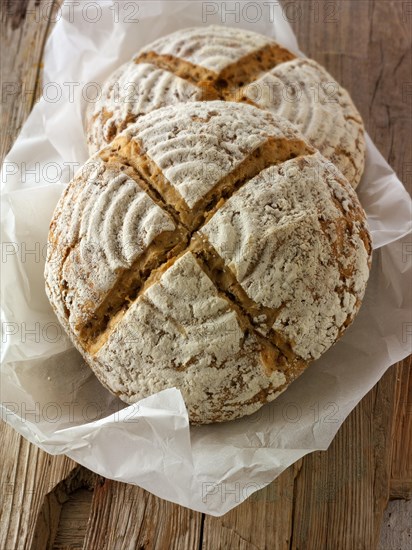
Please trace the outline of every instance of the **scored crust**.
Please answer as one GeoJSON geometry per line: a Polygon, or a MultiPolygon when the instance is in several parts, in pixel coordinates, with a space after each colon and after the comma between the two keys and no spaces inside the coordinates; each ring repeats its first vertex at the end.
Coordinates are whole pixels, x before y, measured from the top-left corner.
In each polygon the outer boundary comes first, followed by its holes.
{"type": "Polygon", "coordinates": [[[351,323],[360,306],[369,273],[371,246],[363,211],[352,188],[336,167],[308,144],[292,125],[282,118],[246,104],[219,101],[199,102],[165,107],[145,115],[94,156],[74,178],[58,203],[50,228],[45,288],[59,319],[102,383],[129,404],[162,389],[175,386],[182,391],[192,423],[208,423],[233,419],[251,413],[283,391],[310,363],[330,347],[351,323]]]}
{"type": "Polygon", "coordinates": [[[268,37],[249,31],[227,27],[210,26],[185,29],[163,37],[142,49],[134,58],[115,71],[103,85],[102,92],[97,101],[89,105],[87,113],[87,140],[91,154],[111,142],[113,138],[143,115],[161,107],[182,102],[217,99],[249,103],[284,117],[296,125],[310,143],[337,166],[355,189],[364,170],[365,142],[363,122],[347,91],[339,85],[327,71],[315,61],[297,57],[268,37]]]}

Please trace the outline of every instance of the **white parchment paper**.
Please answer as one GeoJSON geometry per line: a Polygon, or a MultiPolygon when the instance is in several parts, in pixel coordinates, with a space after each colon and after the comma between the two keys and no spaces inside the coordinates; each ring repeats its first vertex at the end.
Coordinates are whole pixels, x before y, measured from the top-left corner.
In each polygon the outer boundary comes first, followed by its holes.
{"type": "MultiPolygon", "coordinates": [[[[412,331],[410,282],[412,269],[411,200],[401,183],[368,137],[366,170],[358,191],[367,213],[374,243],[373,267],[365,299],[356,321],[339,342],[314,364],[279,398],[250,417],[224,424],[189,428],[185,406],[178,389],[169,389],[127,407],[103,388],[64,335],[45,296],[43,273],[48,227],[55,206],[64,186],[87,158],[82,117],[88,101],[95,99],[99,84],[119,65],[146,43],[162,35],[187,26],[226,22],[273,36],[291,50],[298,52],[297,41],[277,3],[260,2],[262,17],[224,15],[221,3],[213,2],[105,2],[66,2],[56,16],[57,22],[45,47],[43,96],[30,115],[20,135],[6,159],[2,170],[2,338],[1,405],[2,417],[28,439],[51,454],[63,453],[105,477],[136,484],[163,498],[219,517],[270,482],[297,459],[312,451],[326,449],[347,415],[393,363],[405,357],[411,350],[412,331]]],[[[231,3],[225,2],[226,13],[231,3]]]]}

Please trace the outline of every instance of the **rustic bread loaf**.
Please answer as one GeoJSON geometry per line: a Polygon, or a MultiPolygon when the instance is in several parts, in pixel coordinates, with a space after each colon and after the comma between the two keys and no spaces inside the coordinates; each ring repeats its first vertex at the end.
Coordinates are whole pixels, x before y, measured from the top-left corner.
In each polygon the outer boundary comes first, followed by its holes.
{"type": "Polygon", "coordinates": [[[61,322],[102,383],[128,404],[173,385],[182,391],[192,423],[207,423],[229,420],[251,413],[281,393],[311,362],[325,352],[348,327],[359,308],[369,274],[371,246],[363,210],[353,189],[335,166],[305,141],[302,135],[286,120],[247,104],[212,101],[173,105],[156,110],[144,116],[96,154],[74,178],[59,201],[50,228],[48,254],[45,272],[47,294],[61,322]]]}
{"type": "Polygon", "coordinates": [[[114,137],[142,115],[160,107],[183,102],[220,99],[230,101],[247,102],[285,117],[297,126],[311,144],[336,165],[355,188],[359,182],[364,168],[365,146],[363,121],[347,91],[340,86],[326,70],[314,61],[296,56],[269,38],[246,30],[214,26],[182,30],[162,38],[142,49],[133,59],[116,70],[103,85],[102,92],[97,102],[89,106],[87,117],[87,138],[91,154],[111,142],[114,137]]]}

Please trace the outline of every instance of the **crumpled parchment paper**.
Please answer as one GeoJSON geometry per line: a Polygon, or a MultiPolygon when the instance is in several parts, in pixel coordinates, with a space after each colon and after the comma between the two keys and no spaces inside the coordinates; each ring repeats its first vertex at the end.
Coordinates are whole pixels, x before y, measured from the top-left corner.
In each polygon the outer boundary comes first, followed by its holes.
{"type": "Polygon", "coordinates": [[[101,84],[116,66],[130,58],[141,46],[160,36],[186,26],[217,23],[242,26],[272,36],[288,48],[298,53],[297,41],[278,3],[253,2],[261,8],[262,18],[240,13],[239,22],[221,11],[224,3],[228,12],[231,3],[176,1],[126,2],[106,1],[88,3],[66,2],[56,15],[57,22],[45,47],[43,93],[5,161],[2,173],[2,335],[1,416],[26,438],[51,454],[63,453],[105,477],[139,485],[158,496],[202,512],[218,516],[232,509],[255,491],[267,485],[286,468],[307,453],[327,448],[347,415],[390,366],[410,353],[412,336],[410,279],[412,269],[411,200],[401,183],[368,137],[366,170],[357,192],[368,215],[374,246],[373,266],[365,299],[357,319],[341,340],[274,401],[250,417],[219,425],[189,427],[184,403],[178,389],[165,390],[128,407],[102,387],[61,329],[45,296],[43,272],[49,221],[62,190],[87,157],[82,117],[88,101],[94,100],[101,84]]]}

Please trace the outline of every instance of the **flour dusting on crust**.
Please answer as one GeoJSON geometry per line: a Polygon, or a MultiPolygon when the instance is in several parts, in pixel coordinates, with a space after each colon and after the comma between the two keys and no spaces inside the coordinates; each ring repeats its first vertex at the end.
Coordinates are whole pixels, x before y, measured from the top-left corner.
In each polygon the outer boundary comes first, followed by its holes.
{"type": "Polygon", "coordinates": [[[161,55],[170,55],[211,70],[217,73],[240,58],[273,42],[270,38],[248,30],[213,25],[206,27],[194,27],[181,30],[161,38],[145,47],[140,51],[145,52],[153,51],[161,55]]]}
{"type": "Polygon", "coordinates": [[[108,165],[97,156],[90,159],[76,176],[59,202],[49,236],[52,246],[48,246],[48,256],[46,266],[46,282],[53,302],[58,308],[59,316],[65,318],[65,311],[69,312],[68,322],[75,331],[78,325],[89,320],[98,306],[104,299],[119,277],[119,271],[130,268],[135,260],[143,253],[154,239],[164,232],[173,233],[176,229],[174,222],[135,182],[117,167],[108,165]]]}
{"type": "Polygon", "coordinates": [[[89,122],[88,137],[89,151],[94,154],[102,144],[108,143],[118,134],[141,116],[155,109],[181,102],[195,101],[201,99],[201,89],[165,70],[156,67],[148,63],[136,64],[132,62],[128,62],[115,71],[103,85],[101,94],[96,102],[90,104],[88,115],[89,122]]]}
{"type": "Polygon", "coordinates": [[[282,372],[276,370],[268,376],[260,359],[259,347],[255,337],[245,333],[240,326],[236,314],[227,301],[218,295],[216,288],[199,266],[191,253],[187,252],[171,266],[169,270],[137,300],[111,334],[107,343],[97,354],[96,359],[101,365],[106,365],[104,374],[106,383],[124,400],[130,402],[169,387],[177,387],[182,391],[186,404],[191,412],[191,421],[198,422],[205,418],[219,420],[233,419],[240,415],[252,413],[261,406],[259,396],[263,390],[268,401],[276,397],[286,382],[286,377],[282,372]]]}
{"type": "Polygon", "coordinates": [[[127,134],[138,141],[142,152],[146,153],[159,167],[169,182],[179,193],[191,208],[211,190],[223,177],[227,175],[258,147],[268,140],[268,136],[280,139],[293,138],[303,139],[287,121],[250,106],[236,103],[226,103],[219,101],[212,101],[178,105],[151,112],[132,126],[127,134]]]}
{"type": "Polygon", "coordinates": [[[125,64],[104,83],[102,97],[88,113],[88,140],[90,152],[95,151],[112,140],[115,136],[140,116],[163,106],[184,102],[219,99],[238,102],[250,101],[260,108],[281,115],[296,124],[308,141],[337,166],[355,189],[364,171],[365,153],[365,139],[362,119],[346,90],[321,66],[313,60],[297,58],[268,37],[242,29],[214,26],[184,29],[161,38],[143,48],[130,62],[125,64]],[[130,97],[130,87],[136,90],[135,96],[130,97]]]}
{"type": "Polygon", "coordinates": [[[327,71],[313,60],[299,58],[279,65],[245,88],[245,95],[261,108],[266,109],[292,122],[302,133],[322,154],[336,165],[350,182],[359,182],[364,168],[365,147],[363,123],[347,91],[339,85],[327,71]]]}
{"type": "Polygon", "coordinates": [[[287,120],[251,105],[220,101],[171,105],[145,114],[107,147],[92,157],[69,185],[58,204],[50,227],[45,290],[62,324],[101,382],[125,401],[131,403],[167,387],[177,387],[182,391],[192,423],[208,423],[228,420],[250,414],[282,392],[311,362],[329,348],[351,323],[360,306],[369,272],[371,246],[365,215],[354,190],[334,165],[303,141],[302,135],[287,120]],[[195,212],[198,199],[205,197],[197,223],[186,227],[175,207],[175,195],[161,195],[172,186],[182,195],[195,212]]]}
{"type": "Polygon", "coordinates": [[[369,273],[368,264],[369,254],[361,237],[366,231],[363,215],[357,208],[357,202],[348,184],[342,184],[343,179],[338,172],[332,173],[329,164],[317,154],[288,161],[281,165],[268,168],[251,180],[226,202],[201,231],[225,261],[249,297],[259,304],[280,311],[272,328],[290,342],[294,351],[306,360],[316,359],[335,342],[345,323],[353,318],[364,292],[369,273]],[[340,207],[341,203],[357,215],[352,223],[343,225],[345,218],[340,207]]]}

